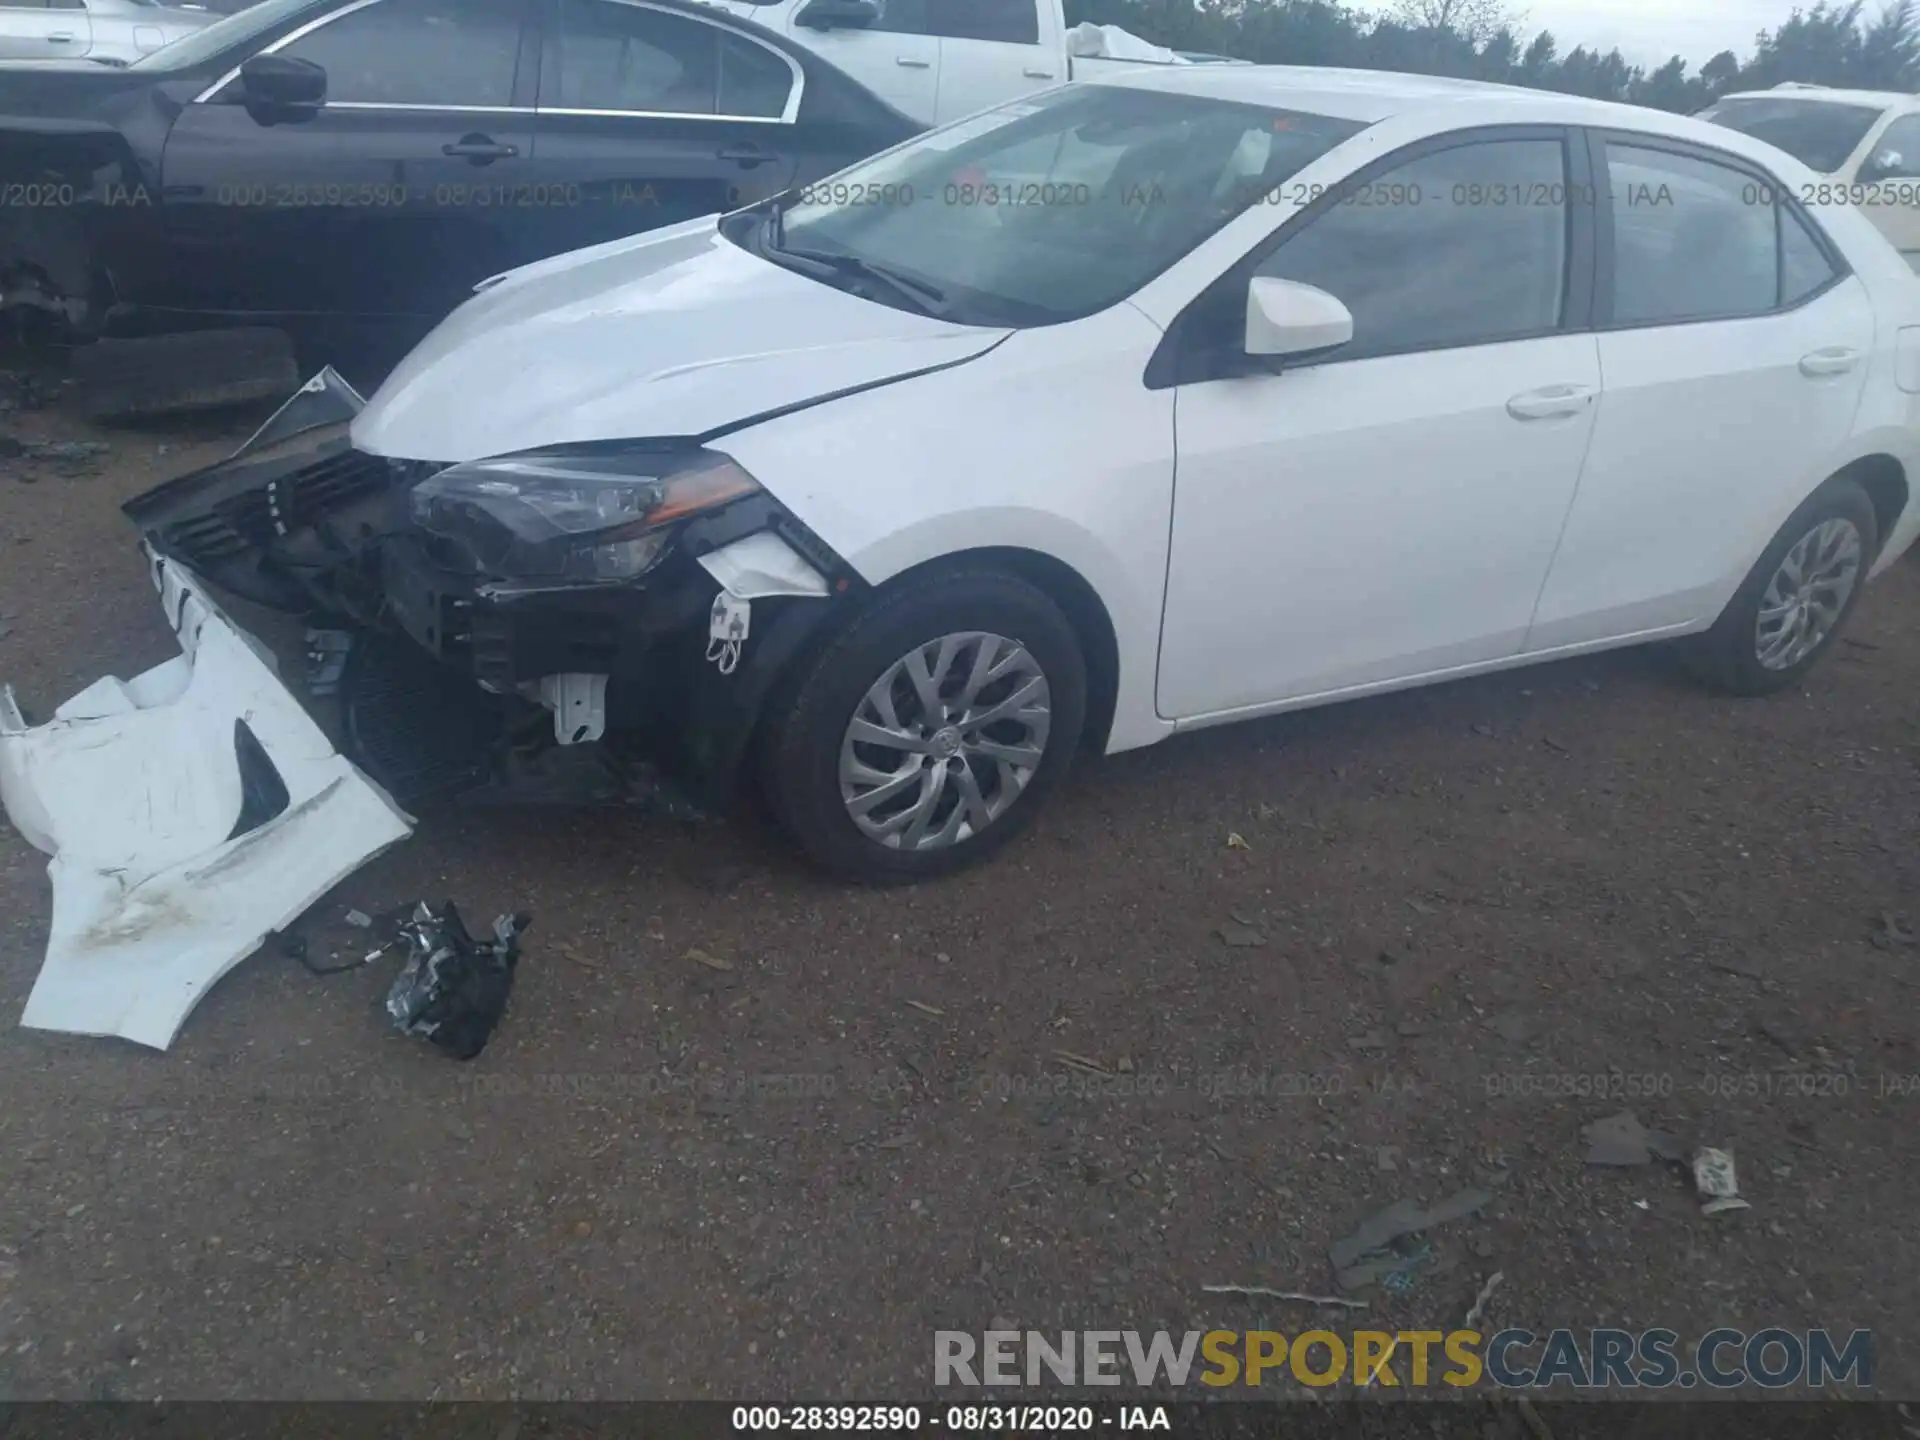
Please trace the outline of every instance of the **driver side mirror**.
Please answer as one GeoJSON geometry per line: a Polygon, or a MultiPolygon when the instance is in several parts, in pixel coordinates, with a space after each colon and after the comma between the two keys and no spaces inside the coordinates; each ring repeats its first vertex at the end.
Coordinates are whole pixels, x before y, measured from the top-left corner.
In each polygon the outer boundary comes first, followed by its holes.
{"type": "Polygon", "coordinates": [[[1300,359],[1324,354],[1352,342],[1355,321],[1349,308],[1335,296],[1303,283],[1268,277],[1254,277],[1250,282],[1247,296],[1244,350],[1251,357],[1300,359]]]}
{"type": "Polygon", "coordinates": [[[1861,184],[1872,184],[1891,178],[1902,177],[1909,173],[1903,154],[1899,151],[1890,149],[1879,151],[1862,164],[1858,179],[1861,184]]]}
{"type": "Polygon", "coordinates": [[[260,54],[245,60],[240,69],[241,92],[247,109],[261,123],[312,118],[326,102],[327,76],[323,68],[309,61],[272,54],[260,54]]]}
{"type": "Polygon", "coordinates": [[[878,23],[882,17],[882,7],[878,0],[811,0],[795,15],[793,24],[823,31],[839,28],[850,29],[867,29],[878,23]]]}

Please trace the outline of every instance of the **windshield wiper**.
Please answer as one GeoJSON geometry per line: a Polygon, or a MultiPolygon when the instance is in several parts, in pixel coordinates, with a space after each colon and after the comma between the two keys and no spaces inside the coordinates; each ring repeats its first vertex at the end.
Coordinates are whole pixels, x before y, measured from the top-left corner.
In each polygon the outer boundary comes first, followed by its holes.
{"type": "Polygon", "coordinates": [[[783,258],[798,261],[826,273],[877,281],[907,300],[917,311],[936,318],[943,318],[951,307],[945,292],[927,283],[910,278],[880,264],[848,254],[779,247],[773,252],[783,258]]]}

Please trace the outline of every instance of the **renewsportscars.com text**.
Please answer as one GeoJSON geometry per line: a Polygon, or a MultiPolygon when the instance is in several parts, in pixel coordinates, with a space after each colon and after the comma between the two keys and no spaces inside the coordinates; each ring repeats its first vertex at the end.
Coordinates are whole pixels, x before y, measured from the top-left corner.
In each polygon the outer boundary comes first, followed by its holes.
{"type": "Polygon", "coordinates": [[[1479,1331],[1308,1330],[1291,1335],[1280,1332],[999,1331],[934,1333],[934,1382],[941,1387],[1038,1387],[1047,1385],[1252,1386],[1295,1383],[1318,1388],[1343,1382],[1378,1387],[1476,1386],[1484,1379],[1502,1388],[1669,1389],[1852,1385],[1865,1388],[1873,1385],[1873,1332],[1769,1327],[1749,1333],[1729,1328],[1709,1330],[1690,1346],[1672,1329],[1556,1329],[1543,1335],[1515,1327],[1485,1336],[1479,1331]]]}

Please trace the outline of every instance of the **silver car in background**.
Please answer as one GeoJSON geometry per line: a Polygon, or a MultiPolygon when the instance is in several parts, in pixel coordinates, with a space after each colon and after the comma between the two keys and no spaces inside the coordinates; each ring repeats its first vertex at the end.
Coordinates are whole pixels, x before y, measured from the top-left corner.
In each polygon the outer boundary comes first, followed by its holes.
{"type": "Polygon", "coordinates": [[[0,0],[0,61],[35,60],[90,60],[113,65],[126,65],[221,18],[215,11],[197,6],[170,7],[144,0],[0,0]]]}

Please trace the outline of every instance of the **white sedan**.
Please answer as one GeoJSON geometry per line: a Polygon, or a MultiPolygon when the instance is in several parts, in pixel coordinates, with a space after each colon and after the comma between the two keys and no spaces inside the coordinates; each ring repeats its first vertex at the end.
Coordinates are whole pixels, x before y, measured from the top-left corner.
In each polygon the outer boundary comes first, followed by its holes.
{"type": "MultiPolygon", "coordinates": [[[[796,196],[541,262],[487,283],[343,423],[293,458],[256,454],[165,488],[129,507],[163,561],[286,609],[318,604],[430,652],[458,693],[540,719],[558,747],[643,736],[709,786],[749,771],[804,850],[844,876],[898,882],[949,872],[987,855],[1029,823],[1078,751],[1122,752],[1207,726],[1646,641],[1677,641],[1699,674],[1726,691],[1755,696],[1797,683],[1833,644],[1869,577],[1905,551],[1920,526],[1909,492],[1920,461],[1920,287],[1895,249],[1853,208],[1803,206],[1811,174],[1784,153],[1724,127],[1636,108],[1432,78],[1295,68],[1201,66],[1139,71],[1050,91],[926,134],[796,196]]],[[[393,782],[484,768],[441,690],[427,746],[376,738],[368,765],[393,782]]],[[[363,736],[395,715],[392,671],[364,703],[363,736]]]]}

